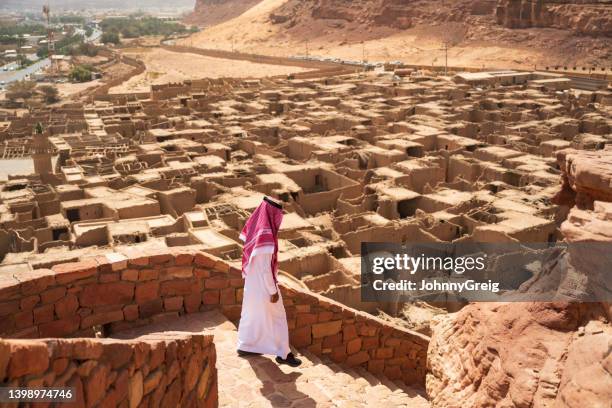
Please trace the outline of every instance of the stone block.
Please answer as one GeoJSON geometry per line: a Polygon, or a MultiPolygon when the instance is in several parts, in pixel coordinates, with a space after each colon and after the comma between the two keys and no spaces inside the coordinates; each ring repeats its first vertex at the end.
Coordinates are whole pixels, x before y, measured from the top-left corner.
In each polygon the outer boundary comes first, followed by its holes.
{"type": "Polygon", "coordinates": [[[138,281],[139,277],[139,270],[137,269],[126,269],[121,272],[121,280],[125,281],[129,281],[133,282],[138,281]]]}
{"type": "Polygon", "coordinates": [[[235,289],[230,287],[230,288],[221,289],[220,292],[220,304],[225,305],[229,305],[234,304],[236,303],[235,290],[235,289]]]}
{"type": "Polygon", "coordinates": [[[199,293],[194,293],[184,296],[184,303],[185,309],[187,313],[194,313],[198,311],[202,302],[202,294],[198,292],[199,293]]]}
{"type": "Polygon", "coordinates": [[[162,299],[155,299],[150,301],[139,304],[139,313],[141,319],[150,317],[163,312],[163,303],[162,299]]]}
{"type": "Polygon", "coordinates": [[[372,359],[368,361],[368,365],[367,367],[368,371],[374,374],[378,375],[383,373],[385,365],[385,360],[372,359]]]}
{"type": "Polygon", "coordinates": [[[163,374],[161,370],[157,370],[152,373],[150,373],[144,381],[143,388],[143,394],[146,395],[153,391],[160,383],[162,378],[163,374]]]}
{"type": "Polygon", "coordinates": [[[54,304],[47,304],[33,309],[33,316],[35,324],[46,323],[52,321],[54,318],[54,304]]]}
{"type": "Polygon", "coordinates": [[[174,280],[166,281],[162,282],[160,286],[160,294],[163,296],[187,295],[189,294],[199,292],[200,286],[199,281],[192,279],[183,279],[179,280],[174,280]]]}
{"type": "Polygon", "coordinates": [[[207,290],[203,292],[203,304],[206,305],[214,305],[219,304],[220,294],[219,290],[207,290]]]}
{"type": "Polygon", "coordinates": [[[55,281],[59,284],[64,284],[95,276],[97,273],[97,263],[93,258],[85,261],[55,265],[51,268],[55,275],[55,281]]]}
{"type": "Polygon", "coordinates": [[[211,279],[206,279],[204,282],[204,287],[207,289],[223,289],[228,287],[229,285],[229,281],[228,279],[218,278],[209,278],[211,279]]]}
{"type": "Polygon", "coordinates": [[[183,297],[181,296],[178,296],[174,297],[169,297],[164,299],[164,309],[167,311],[178,311],[182,310],[183,304],[183,297]]]}
{"type": "Polygon", "coordinates": [[[314,338],[320,338],[333,335],[339,333],[341,329],[342,325],[342,321],[329,321],[331,322],[319,323],[312,325],[312,333],[314,338]]]}
{"type": "Polygon", "coordinates": [[[377,359],[389,359],[393,357],[394,356],[394,352],[393,348],[385,347],[387,348],[380,348],[376,350],[375,355],[377,359]]]}
{"type": "Polygon", "coordinates": [[[315,313],[298,313],[296,316],[296,327],[310,326],[311,325],[317,323],[318,319],[318,315],[315,313]]]}
{"type": "Polygon", "coordinates": [[[177,254],[175,257],[175,265],[180,266],[185,266],[192,265],[194,261],[194,255],[192,254],[183,253],[181,254],[177,254]]]}
{"type": "Polygon", "coordinates": [[[103,356],[104,360],[109,362],[109,363],[114,371],[128,364],[133,356],[133,349],[131,344],[125,343],[111,343],[105,345],[103,352],[103,356]]]}
{"type": "Polygon", "coordinates": [[[136,303],[140,304],[159,298],[159,290],[160,284],[156,281],[151,281],[136,285],[135,292],[135,299],[136,303]]]}
{"type": "Polygon", "coordinates": [[[171,277],[179,279],[185,279],[190,278],[194,276],[193,271],[193,267],[189,266],[174,266],[166,269],[165,274],[166,277],[171,277]]]}
{"type": "Polygon", "coordinates": [[[321,322],[326,322],[330,321],[333,317],[333,312],[327,311],[323,311],[318,313],[318,321],[321,322]]]}
{"type": "Polygon", "coordinates": [[[106,390],[107,378],[109,374],[109,366],[102,364],[96,367],[84,381],[84,389],[86,398],[87,406],[93,407],[104,397],[106,390]]]}
{"type": "Polygon", "coordinates": [[[40,294],[41,303],[46,304],[53,303],[63,297],[66,293],[66,287],[62,286],[51,288],[44,291],[40,294]]]}
{"type": "Polygon", "coordinates": [[[22,329],[33,326],[33,313],[30,309],[30,311],[26,311],[17,313],[14,316],[15,327],[18,329],[22,329]]]}
{"type": "Polygon", "coordinates": [[[4,302],[0,303],[0,316],[4,316],[16,313],[20,310],[20,301],[18,300],[12,300],[14,301],[4,302]]]}
{"type": "Polygon", "coordinates": [[[9,380],[28,375],[39,375],[44,373],[49,367],[49,355],[47,345],[41,342],[15,342],[10,344],[10,349],[9,353],[11,357],[7,373],[9,380]]]}
{"type": "Polygon", "coordinates": [[[325,337],[322,343],[322,347],[327,348],[333,348],[339,346],[342,342],[342,335],[343,334],[339,333],[334,335],[325,337]]]}
{"type": "Polygon", "coordinates": [[[347,357],[346,362],[349,366],[353,366],[360,365],[367,362],[370,358],[369,354],[368,353],[364,351],[360,351],[360,352],[350,355],[347,357]]]}
{"type": "Polygon", "coordinates": [[[129,408],[137,408],[140,404],[144,394],[143,393],[144,390],[143,385],[143,376],[141,370],[135,372],[133,376],[129,380],[128,392],[129,404],[129,408]]]}
{"type": "Polygon", "coordinates": [[[20,309],[23,311],[31,311],[40,301],[40,296],[38,295],[30,295],[32,296],[27,296],[21,299],[20,304],[20,309]]]}
{"type": "Polygon", "coordinates": [[[59,300],[55,304],[55,313],[60,319],[67,318],[74,315],[78,309],[79,305],[77,297],[73,294],[68,294],[68,295],[59,300]]]}
{"type": "Polygon", "coordinates": [[[123,312],[124,318],[127,321],[134,321],[138,319],[139,314],[139,310],[138,305],[134,304],[135,305],[128,305],[123,308],[123,312]]]}
{"type": "Polygon", "coordinates": [[[159,279],[159,270],[153,269],[142,269],[140,270],[139,271],[138,280],[141,281],[148,281],[155,280],[159,279]]]}
{"type": "Polygon", "coordinates": [[[299,348],[310,346],[312,343],[312,334],[310,326],[303,326],[305,327],[298,328],[290,331],[290,342],[292,346],[299,348]]]}
{"type": "Polygon", "coordinates": [[[346,343],[346,346],[347,354],[351,355],[356,353],[361,350],[362,342],[361,338],[353,338],[346,343]]]}
{"type": "Polygon", "coordinates": [[[79,301],[80,305],[85,307],[111,305],[131,303],[134,295],[134,284],[130,282],[125,282],[121,282],[103,283],[84,287],[82,291],[79,295],[79,301]]]}

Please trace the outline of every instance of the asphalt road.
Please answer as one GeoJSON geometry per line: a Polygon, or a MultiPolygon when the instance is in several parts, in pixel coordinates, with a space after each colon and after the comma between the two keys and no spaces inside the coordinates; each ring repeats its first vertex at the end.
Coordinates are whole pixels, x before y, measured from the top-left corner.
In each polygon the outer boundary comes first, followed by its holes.
{"type": "MultiPolygon", "coordinates": [[[[17,70],[17,64],[14,62],[6,65],[7,69],[14,68],[14,71],[4,71],[4,67],[0,67],[0,88],[4,88],[12,82],[17,81],[24,80],[27,75],[30,75],[50,65],[50,60],[48,58],[35,62],[34,64],[21,70],[17,70]]],[[[102,35],[102,31],[95,29],[91,36],[84,39],[88,42],[92,43],[98,41],[102,35]]],[[[84,35],[85,31],[79,28],[78,32],[84,35]]]]}
{"type": "Polygon", "coordinates": [[[31,75],[37,71],[50,65],[50,61],[47,57],[46,59],[38,61],[31,65],[23,69],[14,71],[0,71],[0,86],[5,86],[11,82],[23,80],[27,75],[31,75]],[[6,84],[1,84],[3,80],[6,84]]]}

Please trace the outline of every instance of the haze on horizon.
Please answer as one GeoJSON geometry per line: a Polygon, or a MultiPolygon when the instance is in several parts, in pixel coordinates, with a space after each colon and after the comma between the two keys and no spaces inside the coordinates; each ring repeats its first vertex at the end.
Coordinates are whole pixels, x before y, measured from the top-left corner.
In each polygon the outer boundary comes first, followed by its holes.
{"type": "Polygon", "coordinates": [[[174,7],[178,9],[193,8],[195,4],[195,0],[173,0],[170,7],[168,0],[132,0],[128,2],[124,0],[2,0],[0,3],[0,9],[11,10],[37,9],[49,2],[52,8],[56,10],[72,10],[95,9],[144,9],[168,9],[174,7]]]}

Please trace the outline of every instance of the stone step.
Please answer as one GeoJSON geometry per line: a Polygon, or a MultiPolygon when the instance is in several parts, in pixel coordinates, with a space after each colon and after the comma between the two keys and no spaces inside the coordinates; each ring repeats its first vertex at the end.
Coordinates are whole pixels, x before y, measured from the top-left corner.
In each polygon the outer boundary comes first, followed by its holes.
{"type": "Polygon", "coordinates": [[[183,317],[164,320],[144,327],[134,328],[117,334],[112,337],[123,338],[132,338],[153,333],[174,332],[213,333],[217,356],[219,407],[237,408],[282,407],[300,408],[317,407],[331,408],[336,407],[350,408],[397,407],[424,408],[430,406],[421,392],[370,373],[361,367],[345,367],[306,351],[299,354],[304,364],[298,368],[277,365],[272,356],[255,356],[244,358],[239,357],[236,352],[237,334],[236,326],[217,311],[187,315],[183,317]]]}

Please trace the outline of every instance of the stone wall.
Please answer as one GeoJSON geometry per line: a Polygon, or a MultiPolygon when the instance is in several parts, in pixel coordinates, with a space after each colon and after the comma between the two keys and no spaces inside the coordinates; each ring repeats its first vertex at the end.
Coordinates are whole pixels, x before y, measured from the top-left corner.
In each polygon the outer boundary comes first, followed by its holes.
{"type": "Polygon", "coordinates": [[[216,357],[212,336],[170,333],[166,335],[151,335],[142,337],[135,341],[126,341],[111,339],[0,340],[0,385],[15,387],[73,387],[75,392],[74,406],[135,407],[139,406],[170,407],[185,406],[216,407],[218,399],[217,379],[215,365],[216,357]]]}
{"type": "Polygon", "coordinates": [[[338,363],[342,363],[352,366],[361,366],[374,374],[383,374],[393,380],[402,380],[406,383],[423,385],[426,373],[426,358],[429,338],[421,334],[399,328],[365,313],[354,310],[321,296],[296,289],[284,287],[282,291],[289,326],[291,345],[299,349],[304,348],[317,355],[323,355],[338,363]]]}
{"type": "MultiPolygon", "coordinates": [[[[125,329],[151,323],[159,319],[177,317],[183,314],[218,309],[230,319],[237,323],[240,317],[243,283],[240,269],[208,254],[183,252],[163,254],[126,253],[113,253],[79,262],[57,265],[49,268],[0,276],[0,336],[15,338],[82,337],[107,336],[125,329]]],[[[383,321],[302,289],[282,287],[292,343],[297,349],[306,348],[315,354],[328,356],[334,361],[354,366],[359,365],[376,374],[383,373],[392,379],[401,379],[408,383],[424,384],[428,338],[420,334],[393,326],[383,321]]]]}

